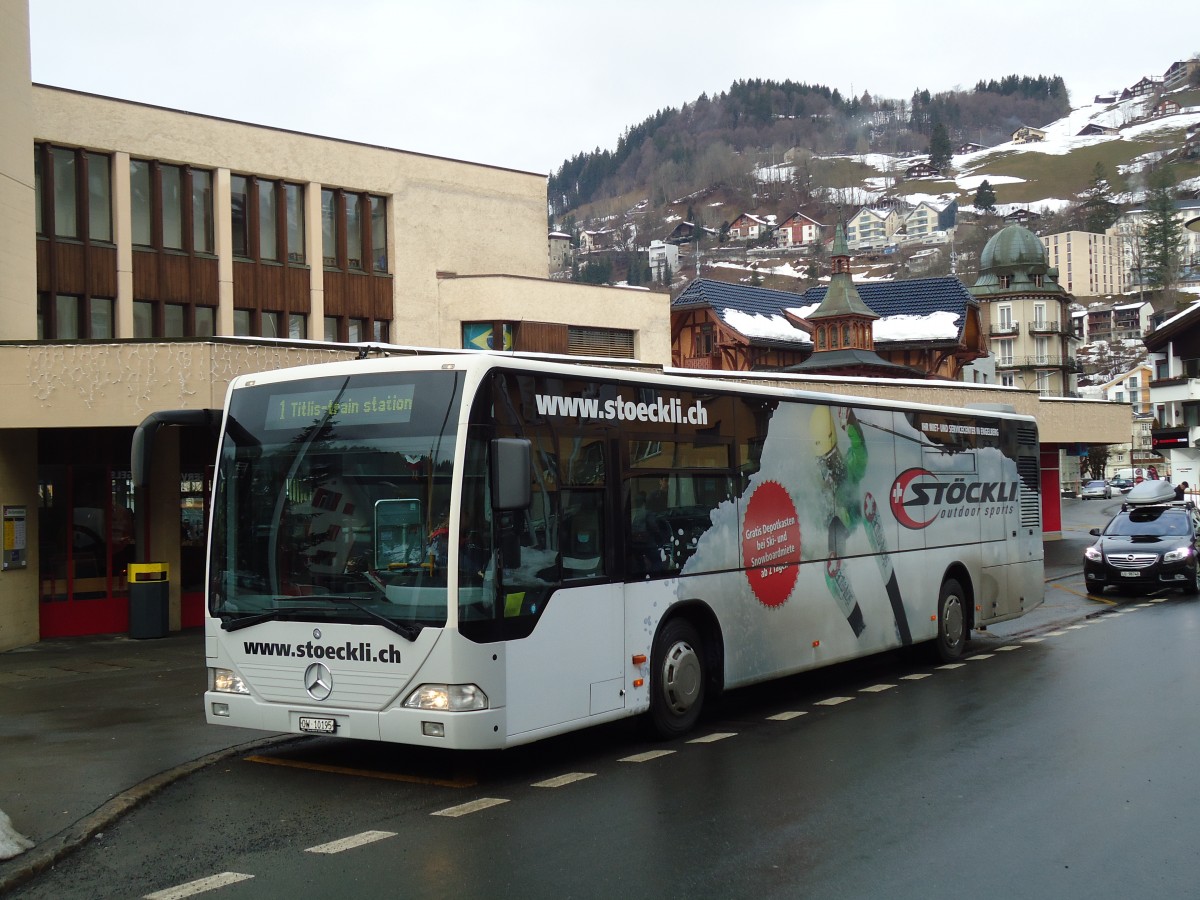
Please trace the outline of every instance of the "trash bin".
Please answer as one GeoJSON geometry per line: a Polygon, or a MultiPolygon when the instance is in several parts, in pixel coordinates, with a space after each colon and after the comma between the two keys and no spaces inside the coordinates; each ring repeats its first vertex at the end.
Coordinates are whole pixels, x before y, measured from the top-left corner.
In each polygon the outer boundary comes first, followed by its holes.
{"type": "Polygon", "coordinates": [[[127,568],[127,577],[129,593],[129,634],[131,638],[141,639],[166,637],[169,633],[169,566],[165,563],[129,564],[127,568]]]}

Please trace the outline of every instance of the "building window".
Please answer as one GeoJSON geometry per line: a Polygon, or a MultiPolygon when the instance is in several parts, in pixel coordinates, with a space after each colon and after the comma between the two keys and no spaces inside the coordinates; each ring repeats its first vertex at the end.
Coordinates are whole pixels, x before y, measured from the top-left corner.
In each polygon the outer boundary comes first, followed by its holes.
{"type": "Polygon", "coordinates": [[[250,310],[239,309],[235,309],[233,318],[234,320],[234,336],[251,336],[251,322],[252,314],[250,310]]]}
{"type": "Polygon", "coordinates": [[[274,263],[286,259],[290,263],[301,265],[305,262],[304,239],[304,189],[302,185],[291,184],[245,175],[232,175],[231,180],[231,219],[234,256],[244,260],[274,263]]]}
{"type": "Polygon", "coordinates": [[[287,258],[290,263],[302,264],[306,262],[305,238],[304,187],[297,184],[285,184],[287,231],[287,258]]]}
{"type": "Polygon", "coordinates": [[[112,243],[111,160],[109,156],[77,149],[35,144],[35,213],[37,233],[62,239],[112,243]]]}
{"type": "Polygon", "coordinates": [[[288,338],[297,340],[306,339],[307,335],[306,315],[292,313],[288,319],[289,326],[288,338]]]}
{"type": "Polygon", "coordinates": [[[46,340],[111,339],[113,335],[113,302],[112,298],[87,297],[65,294],[50,295],[43,293],[37,296],[37,329],[38,339],[46,340]]]}
{"type": "Polygon", "coordinates": [[[214,242],[212,223],[213,219],[212,172],[149,160],[130,159],[130,182],[133,244],[139,247],[183,252],[189,248],[194,252],[212,254],[214,242]]]}
{"type": "Polygon", "coordinates": [[[378,273],[388,273],[387,247],[386,202],[385,197],[377,196],[370,196],[371,210],[371,225],[370,230],[372,242],[372,262],[373,270],[378,273]]]}
{"type": "Polygon", "coordinates": [[[144,339],[198,337],[212,337],[215,333],[215,310],[211,307],[169,303],[147,300],[135,300],[133,304],[134,337],[144,339]]]}
{"type": "Polygon", "coordinates": [[[323,265],[327,268],[345,271],[387,273],[387,254],[386,197],[323,187],[321,208],[323,265]],[[369,248],[372,256],[369,266],[363,255],[365,248],[369,248]]]}
{"type": "Polygon", "coordinates": [[[211,307],[206,307],[198,306],[194,308],[194,336],[199,337],[211,337],[215,335],[215,309],[211,307]]]}
{"type": "Polygon", "coordinates": [[[1013,365],[1013,353],[1014,341],[1010,340],[995,341],[995,350],[996,360],[998,365],[1007,366],[1013,365]]]}
{"type": "Polygon", "coordinates": [[[205,170],[191,170],[191,192],[193,249],[196,253],[213,254],[214,238],[212,179],[212,173],[205,170]]]}

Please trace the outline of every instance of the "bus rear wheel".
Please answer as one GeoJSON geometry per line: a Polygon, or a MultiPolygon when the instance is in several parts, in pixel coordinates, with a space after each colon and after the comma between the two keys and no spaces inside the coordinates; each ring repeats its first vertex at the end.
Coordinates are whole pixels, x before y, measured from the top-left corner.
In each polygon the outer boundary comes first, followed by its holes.
{"type": "Polygon", "coordinates": [[[960,658],[964,652],[968,637],[966,600],[964,590],[956,579],[948,579],[942,584],[938,605],[938,627],[935,645],[937,656],[942,662],[951,662],[960,658]]]}
{"type": "Polygon", "coordinates": [[[657,636],[652,653],[650,680],[650,707],[647,724],[652,735],[662,739],[677,737],[691,730],[699,718],[705,697],[707,673],[702,644],[698,631],[687,619],[675,618],[666,623],[657,636]]]}

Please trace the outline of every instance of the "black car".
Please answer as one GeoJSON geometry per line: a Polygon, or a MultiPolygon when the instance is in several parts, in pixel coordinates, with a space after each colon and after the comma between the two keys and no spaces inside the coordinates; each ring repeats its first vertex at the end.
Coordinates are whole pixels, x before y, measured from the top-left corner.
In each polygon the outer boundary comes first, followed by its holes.
{"type": "Polygon", "coordinates": [[[1102,529],[1093,528],[1090,533],[1099,539],[1085,550],[1084,569],[1086,583],[1090,590],[1102,591],[1107,586],[1129,590],[1163,587],[1176,587],[1191,595],[1200,594],[1200,572],[1197,565],[1198,540],[1200,535],[1200,514],[1191,503],[1165,503],[1156,505],[1126,506],[1102,529]]]}
{"type": "Polygon", "coordinates": [[[1109,480],[1110,487],[1114,490],[1124,492],[1128,492],[1134,485],[1134,480],[1118,476],[1109,480]]]}

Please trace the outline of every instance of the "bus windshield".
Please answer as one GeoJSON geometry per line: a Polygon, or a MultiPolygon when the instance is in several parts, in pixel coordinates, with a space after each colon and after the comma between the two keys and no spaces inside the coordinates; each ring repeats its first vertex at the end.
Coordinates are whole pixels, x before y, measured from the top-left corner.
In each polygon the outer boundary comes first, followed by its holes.
{"type": "Polygon", "coordinates": [[[229,629],[271,618],[398,623],[404,627],[446,623],[448,527],[454,447],[461,393],[461,374],[449,371],[325,377],[244,387],[232,392],[218,463],[210,576],[210,610],[229,629]]]}

